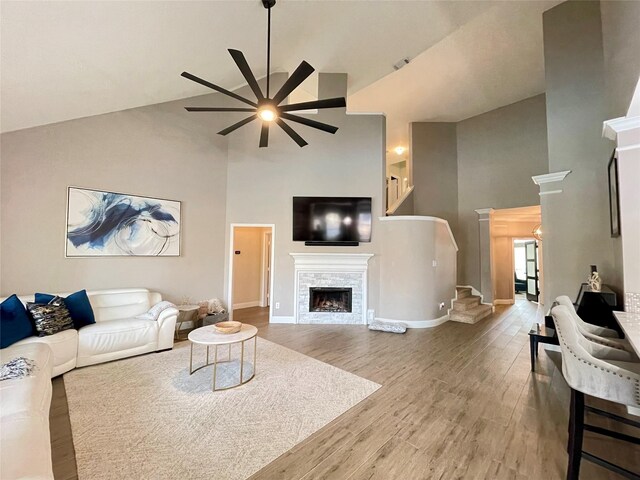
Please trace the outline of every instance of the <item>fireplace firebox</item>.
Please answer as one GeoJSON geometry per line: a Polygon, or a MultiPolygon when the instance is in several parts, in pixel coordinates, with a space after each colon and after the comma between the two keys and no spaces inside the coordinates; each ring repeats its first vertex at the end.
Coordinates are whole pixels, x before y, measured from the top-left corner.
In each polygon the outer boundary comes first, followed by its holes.
{"type": "Polygon", "coordinates": [[[352,313],[352,288],[326,287],[309,287],[309,312],[339,312],[352,313]]]}

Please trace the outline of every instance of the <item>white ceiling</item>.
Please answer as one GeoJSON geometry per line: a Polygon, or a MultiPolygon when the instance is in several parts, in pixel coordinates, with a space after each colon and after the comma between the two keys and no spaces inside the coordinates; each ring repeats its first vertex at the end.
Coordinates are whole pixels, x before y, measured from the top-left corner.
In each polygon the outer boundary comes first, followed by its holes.
{"type": "Polygon", "coordinates": [[[542,12],[561,2],[553,0],[531,2],[527,1],[503,3],[486,11],[416,57],[410,64],[357,92],[349,97],[349,110],[386,112],[387,118],[387,145],[389,149],[398,146],[408,146],[410,122],[422,121],[441,122],[456,122],[541,93],[545,91],[542,20],[542,12]]]}
{"type": "MultiPolygon", "coordinates": [[[[242,77],[225,49],[242,49],[258,78],[265,75],[266,11],[259,0],[209,1],[106,1],[32,2],[3,0],[0,4],[0,114],[1,131],[9,131],[209,93],[207,89],[180,77],[183,69],[230,89],[243,85],[242,77]]],[[[543,91],[541,12],[560,2],[410,1],[307,1],[279,0],[272,14],[272,71],[292,71],[303,59],[322,72],[347,72],[349,76],[348,110],[387,112],[389,145],[406,141],[406,122],[421,120],[459,120],[543,91]],[[392,65],[405,56],[415,60],[394,74],[392,65]]],[[[302,87],[313,89],[312,80],[302,87]]]]}

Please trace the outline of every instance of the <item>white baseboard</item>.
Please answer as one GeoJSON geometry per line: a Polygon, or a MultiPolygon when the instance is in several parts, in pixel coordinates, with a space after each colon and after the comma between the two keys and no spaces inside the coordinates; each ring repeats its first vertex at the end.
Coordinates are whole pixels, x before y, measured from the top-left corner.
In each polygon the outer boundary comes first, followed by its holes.
{"type": "Polygon", "coordinates": [[[293,316],[272,316],[270,320],[270,323],[289,324],[295,324],[295,317],[293,316]]]}
{"type": "Polygon", "coordinates": [[[547,350],[558,352],[562,352],[561,348],[559,345],[547,344],[542,344],[544,349],[547,350]]]}
{"type": "Polygon", "coordinates": [[[240,309],[252,307],[261,306],[261,301],[259,300],[254,300],[256,301],[245,302],[241,303],[233,304],[233,309],[240,309]]]}
{"type": "Polygon", "coordinates": [[[409,328],[431,328],[442,324],[449,320],[449,315],[445,315],[436,319],[428,320],[414,320],[392,319],[377,317],[375,317],[375,320],[391,323],[401,323],[405,324],[409,328]]]}
{"type": "Polygon", "coordinates": [[[513,299],[495,299],[494,301],[494,305],[511,305],[515,303],[515,300],[513,299]]]}

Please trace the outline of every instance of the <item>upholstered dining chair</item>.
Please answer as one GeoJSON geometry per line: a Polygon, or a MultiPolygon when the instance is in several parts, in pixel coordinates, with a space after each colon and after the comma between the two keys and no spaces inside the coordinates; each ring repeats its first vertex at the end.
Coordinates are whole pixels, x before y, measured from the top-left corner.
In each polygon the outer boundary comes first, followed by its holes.
{"type": "Polygon", "coordinates": [[[619,335],[615,330],[604,327],[602,327],[585,322],[579,317],[571,300],[567,295],[563,295],[556,298],[556,302],[560,305],[566,306],[570,311],[578,324],[585,331],[591,334],[600,337],[619,339],[619,335]]]}
{"type": "Polygon", "coordinates": [[[640,360],[632,347],[626,339],[619,338],[616,331],[584,322],[577,313],[569,297],[567,296],[560,296],[556,298],[556,303],[567,307],[570,312],[575,323],[579,331],[584,337],[593,342],[616,349],[628,352],[628,359],[620,358],[618,360],[627,361],[639,362],[640,360]]]}
{"type": "Polygon", "coordinates": [[[640,474],[628,470],[582,450],[584,430],[640,445],[640,438],[584,423],[585,410],[640,429],[640,423],[618,415],[585,405],[584,398],[585,394],[627,406],[629,411],[637,411],[640,415],[640,364],[618,360],[619,351],[591,342],[581,335],[568,307],[563,305],[553,307],[551,313],[555,324],[562,353],[562,373],[571,390],[571,399],[569,429],[567,480],[578,480],[581,460],[583,458],[630,479],[640,480],[640,474]]]}

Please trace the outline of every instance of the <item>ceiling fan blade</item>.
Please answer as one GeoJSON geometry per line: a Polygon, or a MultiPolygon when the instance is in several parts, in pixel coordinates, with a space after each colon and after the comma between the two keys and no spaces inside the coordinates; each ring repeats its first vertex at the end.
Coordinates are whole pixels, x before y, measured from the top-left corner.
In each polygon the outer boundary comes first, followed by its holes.
{"type": "Polygon", "coordinates": [[[283,85],[273,98],[274,105],[277,105],[281,102],[312,73],[314,72],[314,68],[304,60],[283,85]]]}
{"type": "Polygon", "coordinates": [[[257,114],[254,114],[230,126],[218,132],[219,135],[223,135],[224,136],[232,132],[248,123],[249,123],[254,120],[257,119],[257,114]]]}
{"type": "Polygon", "coordinates": [[[333,134],[335,134],[338,129],[338,127],[333,126],[295,115],[288,114],[284,112],[280,113],[281,118],[296,122],[314,128],[333,134]]]}
{"type": "Polygon", "coordinates": [[[279,118],[277,117],[276,122],[301,148],[309,144],[296,132],[292,129],[289,125],[279,118]]]}
{"type": "Polygon", "coordinates": [[[278,107],[280,111],[284,112],[311,109],[316,109],[337,108],[346,107],[346,101],[344,97],[336,97],[338,98],[333,98],[315,101],[304,102],[293,104],[285,105],[278,107]]]}
{"type": "Polygon", "coordinates": [[[207,87],[231,97],[255,107],[257,107],[257,103],[243,97],[225,89],[207,81],[200,78],[187,72],[182,72],[181,76],[207,87]]]}
{"type": "Polygon", "coordinates": [[[268,147],[269,127],[270,122],[264,121],[263,120],[260,137],[259,147],[268,147]]]}
{"type": "Polygon", "coordinates": [[[242,74],[246,80],[249,86],[255,94],[258,101],[264,100],[264,96],[257,82],[255,77],[248,64],[244,55],[241,51],[232,49],[228,49],[228,50],[242,74]]]}
{"type": "Polygon", "coordinates": [[[216,107],[184,107],[187,111],[192,112],[254,112],[257,110],[254,108],[238,108],[216,107]]]}

